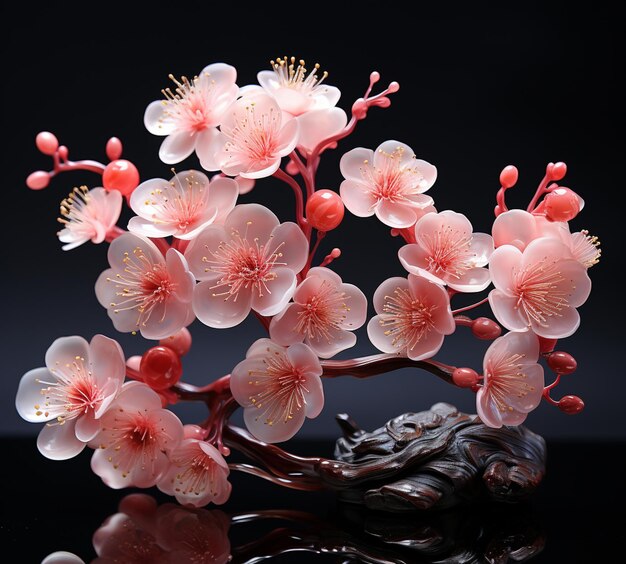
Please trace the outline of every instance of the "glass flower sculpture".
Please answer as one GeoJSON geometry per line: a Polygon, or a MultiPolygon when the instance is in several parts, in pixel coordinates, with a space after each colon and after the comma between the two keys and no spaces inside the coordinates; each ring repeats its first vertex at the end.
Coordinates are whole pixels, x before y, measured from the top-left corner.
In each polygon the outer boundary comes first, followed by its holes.
{"type": "Polygon", "coordinates": [[[373,107],[386,108],[399,86],[396,82],[374,95],[380,73],[372,72],[366,94],[353,103],[350,117],[337,105],[341,93],[316,66],[310,71],[302,60],[284,57],[271,62],[271,69],[258,72],[258,84],[239,87],[236,68],[224,63],[210,64],[197,77],[176,79],[144,112],[147,131],[164,137],[158,156],[166,165],[180,164],[195,153],[193,169],[183,164],[171,177],[141,180],[137,167],[123,158],[121,141],[113,136],[105,146],[109,163],[68,160],[68,149],[49,131],[36,136],[37,149],[53,158],[53,170],[32,172],[25,183],[33,190],[43,189],[61,172],[81,169],[101,175],[92,188],[75,187],[61,203],[59,239],[67,251],[85,243],[108,243],[108,263],[95,283],[95,294],[118,332],[132,332],[159,342],[139,356],[127,357],[116,340],[97,334],[89,342],[78,336],[60,337],[45,354],[45,366],[27,372],[20,381],[15,405],[25,421],[43,424],[37,443],[40,452],[49,459],[69,459],[86,448],[93,449],[91,468],[111,488],[156,486],[185,505],[223,504],[230,495],[229,471],[242,466],[230,464],[223,434],[230,416],[241,406],[248,431],[265,445],[287,440],[324,408],[323,380],[355,372],[365,377],[412,365],[429,371],[476,396],[476,409],[482,422],[491,428],[520,425],[543,400],[569,414],[581,412],[584,402],[576,396],[550,397],[561,378],[577,369],[573,355],[555,349],[558,340],[572,335],[581,324],[578,309],[591,293],[588,271],[600,258],[599,242],[586,231],[571,232],[568,222],[576,217],[585,203],[574,191],[558,183],[567,175],[564,162],[550,163],[526,210],[507,208],[505,195],[519,180],[515,166],[503,168],[491,234],[476,232],[467,216],[451,210],[437,210],[432,195],[438,170],[401,141],[385,140],[375,149],[350,147],[348,137],[373,107]],[[383,279],[371,299],[376,314],[367,321],[367,298],[352,279],[344,280],[331,268],[342,252],[335,247],[319,261],[319,248],[343,219],[346,208],[353,215],[383,222],[402,243],[397,254],[407,276],[383,279]],[[182,358],[192,345],[188,326],[195,320],[218,331],[238,325],[252,313],[260,323],[262,337],[250,344],[245,358],[233,359],[232,372],[198,388],[182,381],[182,358]],[[467,326],[475,338],[491,341],[481,371],[448,365],[434,360],[447,335],[467,326]],[[295,197],[294,221],[281,222],[271,210],[257,203],[240,204],[237,199],[269,175],[281,180],[295,197]],[[348,149],[340,160],[341,181],[337,191],[316,189],[316,175],[322,156],[340,145],[348,149]],[[201,424],[183,423],[167,406],[190,399],[205,401],[210,416],[201,424]],[[366,324],[369,340],[381,354],[339,361],[329,359],[356,344],[355,331],[366,324]],[[454,306],[458,294],[480,294],[471,306],[454,306]],[[470,317],[473,309],[488,303],[495,317],[470,317]],[[135,214],[125,226],[117,225],[124,202],[135,214]],[[547,385],[544,365],[555,375],[547,385]]]}

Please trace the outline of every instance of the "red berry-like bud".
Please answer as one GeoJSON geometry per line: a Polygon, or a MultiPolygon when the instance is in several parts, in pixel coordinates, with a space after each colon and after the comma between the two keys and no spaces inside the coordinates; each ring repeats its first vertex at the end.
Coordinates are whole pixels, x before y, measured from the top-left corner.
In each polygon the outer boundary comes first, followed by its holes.
{"type": "Polygon", "coordinates": [[[476,385],[480,378],[477,372],[470,368],[456,368],[453,372],[452,377],[454,384],[460,387],[465,388],[470,388],[476,385]]]}
{"type": "Polygon", "coordinates": [[[306,216],[310,225],[314,228],[324,232],[332,230],[339,226],[344,216],[344,206],[343,202],[338,194],[330,190],[317,190],[309,199],[306,206],[306,216]]]}
{"type": "Polygon", "coordinates": [[[551,352],[547,359],[547,362],[550,368],[556,373],[562,375],[567,375],[573,373],[577,368],[577,361],[571,354],[561,351],[551,352]]]}
{"type": "Polygon", "coordinates": [[[548,220],[562,222],[569,221],[577,216],[580,210],[580,205],[578,196],[570,189],[565,187],[558,187],[545,196],[544,200],[546,216],[548,220]]]}
{"type": "Polygon", "coordinates": [[[538,336],[539,343],[540,349],[540,353],[548,353],[553,351],[557,343],[557,339],[551,339],[538,336]]]}
{"type": "Polygon", "coordinates": [[[42,171],[36,171],[27,176],[26,183],[27,187],[33,190],[40,190],[47,187],[50,181],[50,176],[48,172],[42,171]]]}
{"type": "Polygon", "coordinates": [[[58,148],[57,152],[59,156],[59,157],[62,161],[66,161],[68,159],[69,155],[69,150],[67,146],[63,145],[62,145],[58,148]]]}
{"type": "Polygon", "coordinates": [[[123,147],[121,140],[116,137],[111,137],[108,141],[106,145],[106,154],[110,161],[116,160],[121,158],[123,147]]]}
{"type": "Polygon", "coordinates": [[[394,93],[399,91],[400,87],[399,83],[395,81],[392,81],[389,85],[387,90],[388,90],[389,93],[394,93]]]}
{"type": "Polygon", "coordinates": [[[512,187],[517,183],[518,179],[518,170],[514,165],[509,165],[504,168],[500,174],[500,183],[503,188],[508,189],[512,187]]]}
{"type": "Polygon", "coordinates": [[[54,155],[59,145],[58,140],[54,134],[46,131],[37,134],[36,139],[36,145],[40,152],[47,155],[54,155]]]}
{"type": "Polygon", "coordinates": [[[580,397],[572,395],[567,395],[560,399],[558,403],[558,406],[560,410],[567,414],[577,414],[581,412],[584,408],[584,402],[580,397]]]}
{"type": "Polygon", "coordinates": [[[192,338],[188,328],[183,328],[173,335],[159,341],[160,345],[166,346],[175,351],[179,356],[183,356],[189,352],[192,344],[192,338]]]}
{"type": "Polygon", "coordinates": [[[111,162],[107,165],[103,173],[103,187],[109,191],[114,190],[120,191],[124,196],[129,196],[138,185],[140,180],[139,173],[134,164],[129,161],[123,159],[119,159],[111,162]]]}
{"type": "Polygon", "coordinates": [[[565,163],[561,162],[554,163],[556,164],[550,163],[547,167],[547,175],[550,181],[557,181],[562,180],[565,176],[567,172],[567,167],[565,163]]]}
{"type": "Polygon", "coordinates": [[[472,322],[471,327],[472,333],[478,338],[484,340],[492,340],[498,338],[501,334],[502,330],[499,324],[492,320],[486,317],[479,317],[472,322]]]}
{"type": "Polygon", "coordinates": [[[145,383],[156,390],[164,390],[176,384],[182,375],[182,367],[180,359],[177,353],[172,349],[162,345],[150,348],[143,354],[140,365],[140,373],[145,383]]]}

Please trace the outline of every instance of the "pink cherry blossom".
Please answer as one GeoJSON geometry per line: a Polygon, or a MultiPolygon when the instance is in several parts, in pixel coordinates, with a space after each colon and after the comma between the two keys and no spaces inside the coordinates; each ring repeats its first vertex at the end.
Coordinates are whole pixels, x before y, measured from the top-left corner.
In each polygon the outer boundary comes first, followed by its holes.
{"type": "Polygon", "coordinates": [[[271,62],[272,70],[259,72],[257,78],[262,88],[275,99],[282,110],[296,116],[312,111],[332,108],[338,103],[341,93],[337,87],[327,85],[324,81],[329,73],[325,72],[319,77],[319,64],[315,64],[309,73],[306,68],[304,59],[297,61],[295,57],[289,58],[285,57],[271,62]]]}
{"type": "Polygon", "coordinates": [[[185,254],[192,271],[200,282],[195,289],[193,299],[193,308],[199,320],[210,327],[227,328],[241,323],[252,309],[262,315],[271,316],[280,312],[292,297],[296,287],[296,275],[304,266],[308,257],[308,243],[301,229],[294,223],[288,222],[280,224],[278,219],[269,209],[257,204],[237,205],[226,219],[224,226],[212,225],[204,229],[188,248],[185,254]]]}
{"type": "Polygon", "coordinates": [[[570,248],[575,259],[579,261],[584,267],[589,268],[595,265],[599,262],[601,254],[600,243],[596,236],[591,236],[587,230],[580,230],[582,231],[571,234],[570,243],[570,248]]]}
{"type": "Polygon", "coordinates": [[[428,213],[418,220],[415,226],[415,244],[408,244],[401,248],[398,253],[401,263],[410,273],[422,276],[436,283],[446,285],[455,290],[463,292],[478,292],[484,290],[490,283],[489,271],[482,266],[486,265],[493,250],[493,242],[491,236],[481,233],[473,233],[473,228],[470,222],[464,215],[451,211],[444,211],[437,213],[428,213]]]}
{"type": "Polygon", "coordinates": [[[193,275],[189,272],[187,262],[182,254],[173,249],[169,249],[164,257],[153,242],[146,238],[125,232],[111,243],[108,253],[108,258],[111,268],[104,271],[97,280],[95,288],[97,298],[101,305],[107,309],[108,314],[117,330],[123,332],[139,331],[146,339],[159,339],[168,337],[189,324],[194,319],[191,304],[195,282],[193,275]]]}
{"type": "Polygon", "coordinates": [[[222,223],[227,215],[234,208],[238,194],[237,182],[229,178],[219,177],[211,181],[201,172],[190,170],[176,174],[171,181],[159,178],[149,180],[139,185],[131,195],[130,204],[137,216],[130,219],[128,228],[131,232],[149,237],[162,237],[173,236],[179,239],[189,240],[193,238],[205,227],[213,223],[222,223]]]}
{"type": "Polygon", "coordinates": [[[73,190],[61,203],[61,216],[58,221],[65,226],[58,233],[59,240],[64,243],[63,250],[71,250],[90,240],[94,243],[102,243],[107,235],[115,225],[120,215],[122,207],[122,194],[116,190],[108,191],[100,187],[89,190],[85,186],[73,190]]]}
{"type": "Polygon", "coordinates": [[[436,168],[428,162],[416,158],[410,146],[391,140],[383,143],[374,151],[363,148],[357,148],[350,151],[343,156],[340,163],[340,169],[345,179],[340,186],[340,193],[346,207],[355,215],[361,217],[369,217],[375,214],[386,225],[396,228],[406,228],[415,224],[422,209],[432,205],[432,198],[423,194],[434,184],[437,174],[436,168]]]}
{"type": "Polygon", "coordinates": [[[21,417],[30,422],[48,422],[39,435],[37,444],[41,453],[48,458],[56,460],[68,459],[80,453],[88,442],[99,432],[101,419],[107,411],[121,388],[126,372],[123,351],[117,342],[102,335],[95,335],[89,344],[83,337],[74,336],[59,338],[51,345],[46,354],[46,366],[29,371],[21,378],[16,399],[16,408],[21,417]]]}
{"type": "Polygon", "coordinates": [[[232,487],[228,481],[229,469],[227,464],[220,452],[212,445],[204,441],[193,438],[186,438],[170,454],[170,468],[161,478],[157,485],[160,490],[169,495],[174,495],[179,503],[196,507],[202,507],[209,503],[222,504],[229,498],[232,487]]]}
{"type": "Polygon", "coordinates": [[[296,290],[293,298],[294,303],[289,304],[283,312],[273,318],[269,328],[272,341],[284,346],[304,341],[320,358],[330,358],[339,352],[356,345],[356,336],[351,332],[364,325],[367,314],[367,299],[355,285],[343,283],[339,275],[326,267],[311,268],[306,277],[296,290]]]}
{"type": "Polygon", "coordinates": [[[346,127],[348,119],[345,111],[340,108],[334,107],[307,112],[301,115],[296,118],[299,125],[299,130],[298,147],[300,151],[306,154],[312,153],[315,148],[323,141],[339,133],[346,127]]]}
{"type": "Polygon", "coordinates": [[[220,136],[217,127],[221,122],[226,111],[236,99],[239,91],[236,81],[236,69],[228,64],[216,63],[208,66],[198,76],[190,80],[184,77],[179,81],[170,75],[176,86],[173,92],[170,88],[163,90],[166,99],[153,102],[147,107],[144,118],[145,127],[154,135],[167,136],[160,147],[159,156],[164,163],[173,164],[180,162],[192,154],[195,148],[199,157],[205,153],[213,154],[215,141],[220,136]]]}
{"type": "Polygon", "coordinates": [[[245,178],[256,179],[272,175],[280,166],[281,158],[292,152],[296,146],[298,138],[298,122],[288,114],[283,113],[275,100],[267,94],[255,91],[238,99],[231,107],[224,117],[221,126],[221,133],[214,146],[219,148],[214,151],[203,151],[199,156],[203,167],[207,170],[220,170],[228,176],[240,175],[245,178]]]}
{"type": "Polygon", "coordinates": [[[383,282],[376,290],[373,301],[376,313],[367,326],[368,336],[375,347],[386,353],[396,353],[407,356],[413,360],[422,360],[434,356],[442,346],[445,336],[454,332],[455,324],[451,311],[448,293],[441,285],[431,282],[425,278],[409,274],[407,278],[393,277],[383,282]]]}
{"type": "Polygon", "coordinates": [[[230,385],[233,396],[244,409],[244,420],[251,433],[260,440],[270,443],[286,441],[295,435],[304,423],[305,417],[316,418],[323,408],[324,397],[321,379],[322,368],[317,357],[311,349],[302,343],[297,343],[285,348],[268,339],[260,339],[251,346],[246,355],[246,359],[238,364],[232,371],[230,385]]]}
{"type": "Polygon", "coordinates": [[[483,363],[484,381],[477,393],[476,403],[478,413],[482,421],[490,427],[498,428],[504,425],[520,425],[526,418],[528,413],[538,406],[542,397],[544,386],[544,372],[542,366],[538,364],[539,350],[539,341],[536,335],[529,331],[510,332],[494,341],[486,352],[483,363]]]}
{"type": "Polygon", "coordinates": [[[588,298],[591,288],[591,283],[584,266],[574,258],[569,248],[557,239],[545,237],[533,240],[523,252],[511,245],[502,245],[495,250],[490,260],[490,270],[495,289],[490,292],[489,301],[492,309],[498,321],[507,328],[514,331],[522,331],[530,327],[537,335],[550,339],[564,338],[574,333],[579,326],[580,318],[576,308],[582,305],[588,298]]]}
{"type": "Polygon", "coordinates": [[[161,408],[161,401],[158,395],[148,386],[140,382],[127,382],[111,407],[102,418],[101,429],[91,443],[96,449],[91,461],[92,470],[110,487],[116,489],[132,486],[144,488],[154,486],[170,468],[169,456],[177,447],[183,438],[183,427],[178,417],[168,410],[161,408]]]}

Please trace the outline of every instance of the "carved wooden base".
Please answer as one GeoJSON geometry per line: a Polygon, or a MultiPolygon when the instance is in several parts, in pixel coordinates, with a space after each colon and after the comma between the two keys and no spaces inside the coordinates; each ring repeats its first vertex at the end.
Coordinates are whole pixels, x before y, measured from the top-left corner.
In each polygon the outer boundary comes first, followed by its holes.
{"type": "Polygon", "coordinates": [[[227,445],[261,464],[263,468],[245,464],[232,464],[231,468],[253,474],[284,486],[304,490],[334,489],[344,501],[363,505],[371,509],[395,512],[446,508],[462,502],[482,498],[505,502],[516,502],[525,498],[535,490],[545,473],[546,448],[544,439],[522,426],[493,429],[485,426],[476,416],[460,413],[450,404],[438,403],[427,411],[405,414],[391,420],[384,426],[371,432],[362,431],[346,414],[336,416],[345,436],[336,442],[335,459],[296,456],[274,445],[262,443],[243,430],[235,427],[227,427],[223,435],[227,445]]]}

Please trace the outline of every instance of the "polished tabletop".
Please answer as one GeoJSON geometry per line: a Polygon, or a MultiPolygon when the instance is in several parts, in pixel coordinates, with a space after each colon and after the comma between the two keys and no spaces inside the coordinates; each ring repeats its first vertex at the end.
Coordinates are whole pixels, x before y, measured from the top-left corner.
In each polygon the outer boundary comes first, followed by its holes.
{"type": "MultiPolygon", "coordinates": [[[[624,524],[623,512],[626,505],[626,443],[548,443],[548,472],[543,484],[528,503],[515,506],[479,503],[437,513],[391,515],[365,511],[360,507],[339,503],[331,492],[313,493],[288,490],[249,476],[232,473],[233,493],[226,505],[193,511],[183,509],[156,490],[109,490],[89,469],[89,452],[66,462],[51,462],[38,455],[34,439],[2,439],[4,491],[0,527],[4,555],[15,553],[18,559],[1,561],[37,564],[50,553],[64,549],[79,556],[86,562],[112,563],[155,562],[258,562],[268,557],[272,562],[387,562],[391,563],[454,562],[612,563],[626,561],[623,550],[624,524]]],[[[331,455],[333,444],[329,442],[294,442],[293,451],[305,455],[331,455]]]]}

